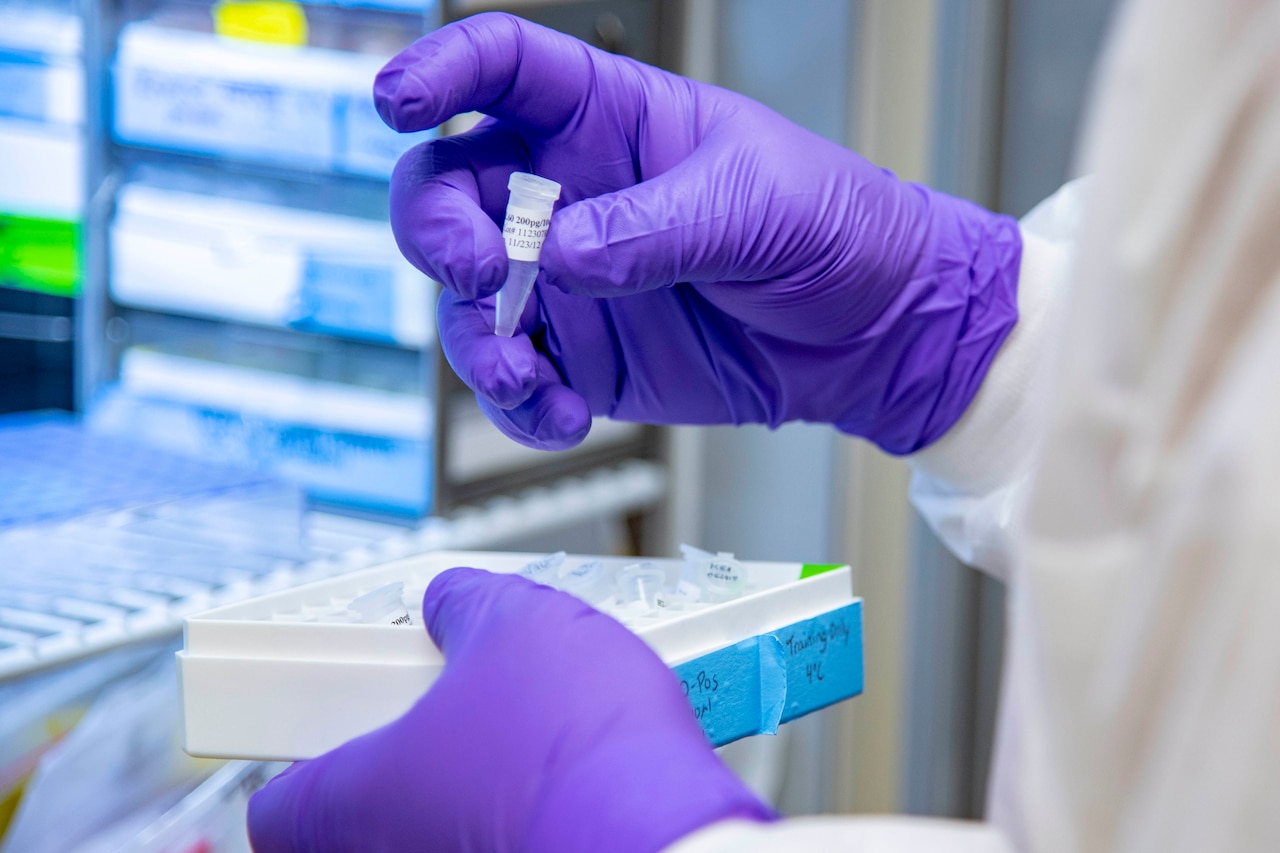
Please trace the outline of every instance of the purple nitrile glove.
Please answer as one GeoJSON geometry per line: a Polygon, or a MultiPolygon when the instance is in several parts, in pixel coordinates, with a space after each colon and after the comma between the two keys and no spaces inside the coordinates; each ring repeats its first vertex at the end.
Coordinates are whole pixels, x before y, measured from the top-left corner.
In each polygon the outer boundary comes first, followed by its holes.
{"type": "Polygon", "coordinates": [[[825,422],[896,453],[913,452],[941,436],[963,413],[1017,317],[1016,288],[1022,241],[1015,221],[896,177],[739,95],[594,49],[576,40],[510,16],[489,13],[454,23],[421,39],[386,65],[374,87],[379,112],[392,127],[405,132],[429,128],[458,113],[476,109],[490,117],[470,133],[423,144],[401,158],[390,186],[392,223],[400,247],[411,262],[445,285],[437,315],[445,353],[491,420],[510,437],[536,448],[561,449],[582,441],[593,414],[640,422],[675,424],[825,422]],[[516,338],[494,336],[492,295],[505,281],[506,255],[500,229],[511,171],[532,171],[564,186],[541,257],[541,274],[516,338]]]}
{"type": "Polygon", "coordinates": [[[250,837],[256,853],[295,851],[478,851],[655,853],[693,831],[723,819],[770,820],[774,815],[717,759],[674,675],[640,639],[611,618],[569,595],[516,576],[462,568],[447,571],[431,582],[424,600],[425,626],[447,660],[443,673],[422,699],[400,719],[318,758],[293,765],[252,798],[249,808],[250,837]]]}

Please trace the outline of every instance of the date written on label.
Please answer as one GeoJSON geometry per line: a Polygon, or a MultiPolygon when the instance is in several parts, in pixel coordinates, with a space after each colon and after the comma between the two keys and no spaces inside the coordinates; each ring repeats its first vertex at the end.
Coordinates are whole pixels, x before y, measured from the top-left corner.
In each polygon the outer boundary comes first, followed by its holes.
{"type": "Polygon", "coordinates": [[[681,680],[681,687],[685,696],[692,704],[696,718],[700,720],[712,711],[714,694],[718,691],[720,684],[719,677],[702,669],[695,676],[681,680]]]}
{"type": "Polygon", "coordinates": [[[509,210],[504,221],[503,234],[508,249],[540,250],[544,242],[549,226],[549,216],[530,216],[514,210],[509,210]]]}

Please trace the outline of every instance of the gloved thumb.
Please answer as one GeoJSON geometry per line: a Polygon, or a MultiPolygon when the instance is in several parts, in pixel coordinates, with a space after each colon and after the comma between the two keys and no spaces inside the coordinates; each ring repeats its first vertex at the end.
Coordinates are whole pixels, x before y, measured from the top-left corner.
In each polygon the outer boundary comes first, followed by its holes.
{"type": "Polygon", "coordinates": [[[744,260],[750,256],[745,218],[759,216],[763,211],[749,210],[737,200],[732,180],[715,145],[703,145],[670,170],[626,189],[569,204],[554,213],[540,260],[546,282],[570,294],[597,297],[623,296],[666,287],[682,281],[717,281],[743,278],[744,260]]]}
{"type": "Polygon", "coordinates": [[[456,661],[465,656],[478,639],[491,638],[498,632],[509,629],[513,623],[523,623],[541,608],[541,595],[546,589],[522,577],[510,574],[497,574],[481,569],[465,567],[457,567],[446,570],[432,579],[425,593],[423,603],[423,618],[429,636],[449,661],[456,661]]]}
{"type": "Polygon", "coordinates": [[[519,649],[518,654],[535,654],[542,645],[553,646],[562,638],[563,630],[581,616],[596,612],[580,600],[515,574],[490,572],[482,569],[458,567],[443,571],[430,582],[423,599],[423,618],[428,634],[444,655],[447,663],[457,663],[475,650],[497,648],[501,639],[510,640],[509,649],[519,649]]]}
{"type": "Polygon", "coordinates": [[[419,793],[405,783],[404,769],[388,762],[388,755],[402,755],[406,741],[405,722],[413,711],[396,721],[347,742],[312,760],[297,762],[269,782],[249,800],[247,822],[251,845],[255,853],[288,853],[388,849],[376,841],[385,836],[386,828],[381,825],[387,816],[404,815],[406,807],[419,799],[419,793]]]}
{"type": "Polygon", "coordinates": [[[255,853],[287,853],[308,848],[311,835],[301,823],[311,813],[310,800],[307,794],[311,787],[308,777],[314,772],[309,762],[301,761],[293,764],[271,780],[249,799],[247,819],[250,842],[255,853]]]}

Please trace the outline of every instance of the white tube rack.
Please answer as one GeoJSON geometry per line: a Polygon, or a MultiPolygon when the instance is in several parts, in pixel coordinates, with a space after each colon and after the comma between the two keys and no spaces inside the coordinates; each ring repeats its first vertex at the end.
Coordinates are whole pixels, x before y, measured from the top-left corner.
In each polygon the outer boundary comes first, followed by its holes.
{"type": "MultiPolygon", "coordinates": [[[[185,595],[138,610],[125,618],[88,624],[51,615],[26,631],[0,634],[0,682],[128,644],[178,636],[184,618],[193,613],[413,555],[442,550],[473,550],[494,547],[522,536],[648,508],[661,501],[666,489],[666,475],[659,463],[633,460],[465,507],[449,518],[433,517],[414,529],[370,522],[355,522],[311,512],[307,525],[314,530],[333,528],[351,530],[344,538],[355,544],[332,556],[301,563],[282,561],[274,571],[243,582],[225,585],[216,590],[192,588],[185,595]]],[[[100,584],[103,596],[133,593],[128,578],[114,578],[111,584],[100,584]]],[[[163,571],[161,559],[154,570],[163,571]]]]}

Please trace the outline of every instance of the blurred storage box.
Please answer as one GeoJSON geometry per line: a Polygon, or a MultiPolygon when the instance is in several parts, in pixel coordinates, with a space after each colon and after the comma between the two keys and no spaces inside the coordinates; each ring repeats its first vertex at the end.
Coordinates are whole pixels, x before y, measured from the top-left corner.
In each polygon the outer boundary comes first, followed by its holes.
{"type": "Polygon", "coordinates": [[[433,423],[427,398],[406,389],[379,388],[287,372],[269,366],[211,360],[191,355],[137,347],[127,350],[121,360],[119,382],[106,388],[93,408],[92,421],[97,428],[134,437],[161,448],[210,460],[253,465],[302,485],[314,500],[395,515],[417,517],[429,511],[432,503],[433,423]]]}
{"type": "Polygon", "coordinates": [[[116,215],[110,230],[111,293],[121,304],[249,323],[292,328],[420,348],[433,341],[431,283],[401,257],[387,224],[358,218],[156,188],[140,184],[126,184],[118,194],[116,215]]]}
{"type": "Polygon", "coordinates": [[[1,2],[0,7],[0,285],[15,286],[65,296],[74,295],[80,279],[80,232],[85,182],[83,130],[85,107],[84,72],[81,60],[82,23],[70,8],[59,11],[56,4],[1,2]]]}
{"type": "Polygon", "coordinates": [[[281,163],[292,167],[379,177],[388,177],[399,155],[432,133],[398,134],[385,126],[372,106],[372,85],[377,72],[389,57],[323,48],[268,45],[223,38],[215,35],[159,26],[145,21],[129,24],[121,30],[115,64],[114,134],[119,141],[152,147],[281,163]]]}
{"type": "Polygon", "coordinates": [[[83,145],[81,131],[77,128],[13,119],[0,119],[0,211],[68,221],[79,219],[83,205],[83,145]]]}
{"type": "Polygon", "coordinates": [[[71,13],[32,4],[0,3],[0,116],[71,126],[82,126],[84,118],[84,72],[80,57],[82,45],[82,26],[79,17],[71,13]]]}

